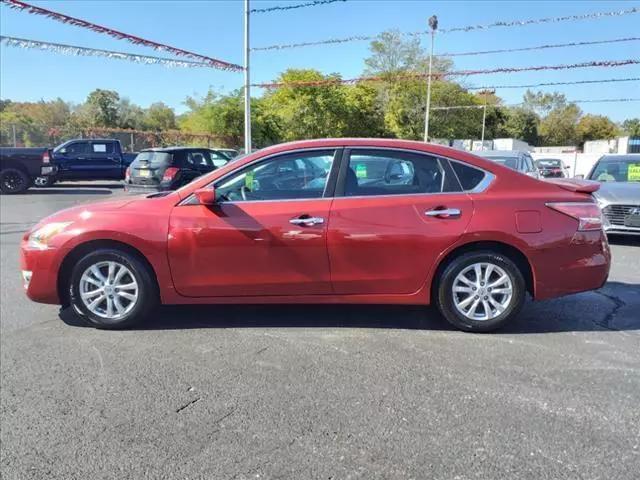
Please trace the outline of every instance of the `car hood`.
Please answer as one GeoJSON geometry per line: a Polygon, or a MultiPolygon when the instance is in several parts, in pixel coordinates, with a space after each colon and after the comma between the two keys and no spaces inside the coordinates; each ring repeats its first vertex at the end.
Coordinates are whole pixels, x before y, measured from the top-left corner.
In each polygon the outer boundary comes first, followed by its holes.
{"type": "Polygon", "coordinates": [[[61,210],[43,219],[32,227],[30,231],[34,231],[44,224],[54,222],[70,222],[78,220],[85,220],[100,212],[109,212],[118,210],[145,197],[142,195],[99,202],[84,204],[61,210]]]}
{"type": "Polygon", "coordinates": [[[607,203],[632,204],[640,204],[640,183],[636,182],[602,182],[598,191],[593,194],[597,199],[607,203]]]}

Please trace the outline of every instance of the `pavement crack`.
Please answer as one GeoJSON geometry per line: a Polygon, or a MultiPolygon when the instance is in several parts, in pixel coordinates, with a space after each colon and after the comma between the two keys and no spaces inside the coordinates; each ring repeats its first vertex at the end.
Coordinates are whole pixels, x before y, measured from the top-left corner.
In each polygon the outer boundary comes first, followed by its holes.
{"type": "Polygon", "coordinates": [[[195,399],[194,399],[183,405],[176,410],[176,413],[179,413],[198,402],[198,401],[202,399],[199,397],[195,399]]]}
{"type": "Polygon", "coordinates": [[[602,321],[596,321],[595,323],[604,328],[608,330],[617,331],[619,330],[611,325],[611,323],[614,319],[618,312],[620,308],[625,307],[626,303],[618,297],[599,291],[595,292],[611,301],[614,305],[612,309],[605,317],[602,321]]]}

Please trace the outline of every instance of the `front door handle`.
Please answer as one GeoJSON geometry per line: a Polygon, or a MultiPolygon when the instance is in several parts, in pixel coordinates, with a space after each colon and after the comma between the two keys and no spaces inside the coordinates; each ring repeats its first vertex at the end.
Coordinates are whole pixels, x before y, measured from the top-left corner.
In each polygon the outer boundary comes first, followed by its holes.
{"type": "Polygon", "coordinates": [[[320,217],[300,216],[302,217],[297,217],[290,220],[289,222],[294,225],[311,226],[318,224],[324,224],[324,219],[320,217]]]}
{"type": "Polygon", "coordinates": [[[461,214],[461,210],[456,208],[447,208],[443,209],[437,209],[426,211],[425,214],[426,216],[438,218],[458,218],[461,214]]]}

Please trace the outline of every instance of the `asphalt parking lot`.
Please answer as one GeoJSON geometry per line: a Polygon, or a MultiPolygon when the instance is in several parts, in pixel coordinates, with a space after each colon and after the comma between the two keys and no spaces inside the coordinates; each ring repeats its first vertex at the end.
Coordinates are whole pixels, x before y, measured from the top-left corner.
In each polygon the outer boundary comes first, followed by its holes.
{"type": "Polygon", "coordinates": [[[461,479],[637,479],[640,471],[640,242],[612,238],[613,266],[608,284],[602,290],[544,302],[528,303],[519,319],[500,333],[479,335],[453,331],[433,310],[413,307],[347,306],[267,306],[165,307],[141,328],[125,331],[100,331],[76,325],[68,311],[29,302],[23,293],[18,264],[18,245],[25,230],[46,215],[75,204],[124,195],[119,186],[100,183],[68,185],[1,198],[0,465],[2,479],[152,479],[344,478],[461,479]]]}

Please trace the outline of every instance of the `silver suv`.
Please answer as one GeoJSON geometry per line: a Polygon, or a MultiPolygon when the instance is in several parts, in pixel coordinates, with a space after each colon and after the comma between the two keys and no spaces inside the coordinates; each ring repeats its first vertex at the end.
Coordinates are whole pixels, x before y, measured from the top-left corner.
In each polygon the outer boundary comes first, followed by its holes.
{"type": "Polygon", "coordinates": [[[488,150],[486,151],[475,151],[471,153],[485,158],[535,178],[540,179],[540,175],[529,152],[516,150],[488,150]]]}

